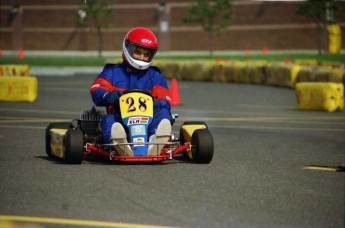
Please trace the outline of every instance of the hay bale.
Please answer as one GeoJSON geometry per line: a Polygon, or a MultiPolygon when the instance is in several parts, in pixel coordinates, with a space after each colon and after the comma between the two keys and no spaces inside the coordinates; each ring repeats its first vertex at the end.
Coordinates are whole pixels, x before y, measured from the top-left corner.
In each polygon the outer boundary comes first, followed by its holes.
{"type": "Polygon", "coordinates": [[[293,83],[294,84],[291,77],[291,71],[292,65],[290,64],[273,63],[268,69],[268,71],[266,79],[266,84],[269,85],[279,86],[286,87],[292,87],[293,83]]]}
{"type": "Polygon", "coordinates": [[[160,69],[162,73],[165,77],[165,78],[170,79],[174,78],[181,79],[180,76],[180,72],[179,74],[180,69],[180,65],[178,62],[174,61],[161,61],[161,59],[158,63],[158,60],[156,64],[155,65],[160,68],[160,69]]]}
{"type": "Polygon", "coordinates": [[[209,79],[211,79],[211,81],[218,82],[223,82],[221,83],[227,82],[227,80],[224,73],[225,64],[223,63],[213,63],[208,66],[209,75],[209,79]]]}
{"type": "Polygon", "coordinates": [[[302,66],[298,72],[296,79],[296,83],[299,82],[312,82],[314,79],[314,71],[312,67],[306,66],[302,66]]]}
{"type": "Polygon", "coordinates": [[[201,61],[183,61],[180,69],[180,75],[182,80],[199,81],[204,81],[203,64],[201,61]]]}
{"type": "Polygon", "coordinates": [[[264,84],[266,80],[267,68],[267,62],[259,61],[255,62],[251,62],[247,64],[247,71],[249,82],[255,84],[264,84]]]}
{"type": "Polygon", "coordinates": [[[224,65],[224,82],[236,82],[237,80],[235,72],[235,68],[233,63],[229,63],[224,65]]]}
{"type": "Polygon", "coordinates": [[[249,83],[249,78],[247,72],[247,67],[245,62],[235,62],[234,67],[234,72],[236,80],[235,82],[242,83],[249,83]]]}

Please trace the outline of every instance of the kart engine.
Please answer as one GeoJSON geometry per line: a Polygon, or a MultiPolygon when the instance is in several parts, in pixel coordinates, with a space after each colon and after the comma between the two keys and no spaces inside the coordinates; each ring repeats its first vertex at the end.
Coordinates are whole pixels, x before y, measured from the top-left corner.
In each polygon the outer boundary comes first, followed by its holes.
{"type": "Polygon", "coordinates": [[[102,134],[100,124],[101,119],[102,119],[105,114],[105,112],[101,110],[97,110],[94,105],[90,110],[83,110],[80,115],[79,125],[84,134],[85,141],[88,143],[92,143],[94,144],[100,142],[98,141],[102,139],[102,134]]]}

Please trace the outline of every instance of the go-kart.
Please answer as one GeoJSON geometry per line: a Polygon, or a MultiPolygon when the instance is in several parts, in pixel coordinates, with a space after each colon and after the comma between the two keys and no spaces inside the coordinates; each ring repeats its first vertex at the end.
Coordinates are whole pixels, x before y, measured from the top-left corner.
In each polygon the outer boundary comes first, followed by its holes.
{"type": "MultiPolygon", "coordinates": [[[[179,138],[170,133],[168,142],[164,143],[164,147],[154,155],[148,155],[148,146],[155,144],[160,144],[155,142],[149,142],[147,131],[153,117],[153,109],[154,99],[148,92],[140,90],[127,90],[119,99],[119,105],[122,119],[127,131],[128,142],[118,143],[103,143],[102,131],[100,127],[100,122],[105,113],[103,110],[98,110],[94,106],[90,109],[82,112],[79,119],[72,120],[71,122],[59,122],[51,123],[47,126],[45,135],[46,147],[46,152],[49,157],[58,157],[70,164],[81,164],[85,156],[97,155],[109,158],[111,160],[122,162],[160,162],[166,160],[173,159],[182,154],[190,160],[199,163],[210,163],[213,157],[213,152],[214,148],[212,135],[207,126],[206,123],[193,121],[185,122],[180,127],[179,138]],[[119,146],[131,146],[134,155],[123,155],[118,150],[119,146]]],[[[178,114],[172,114],[172,124],[174,124],[178,114]]]]}

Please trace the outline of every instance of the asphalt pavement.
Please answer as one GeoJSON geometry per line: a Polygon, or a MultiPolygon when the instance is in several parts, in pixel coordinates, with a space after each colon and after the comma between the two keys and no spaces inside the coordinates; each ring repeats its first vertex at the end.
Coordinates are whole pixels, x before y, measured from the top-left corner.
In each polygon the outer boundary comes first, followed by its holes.
{"type": "Polygon", "coordinates": [[[295,91],[291,89],[258,85],[178,81],[181,105],[173,107],[173,111],[181,114],[173,128],[173,133],[178,134],[180,125],[185,121],[206,121],[214,138],[215,146],[214,158],[210,164],[195,164],[183,158],[160,164],[122,164],[103,159],[85,159],[81,165],[67,165],[61,160],[48,158],[45,152],[45,128],[50,122],[71,121],[79,116],[81,110],[92,107],[89,90],[95,75],[79,75],[56,77],[39,77],[39,96],[35,103],[0,103],[0,142],[1,146],[0,161],[0,222],[7,221],[10,225],[38,227],[137,227],[171,226],[176,227],[315,227],[344,227],[345,172],[339,172],[337,167],[345,161],[345,112],[299,111],[295,109],[295,91]]]}

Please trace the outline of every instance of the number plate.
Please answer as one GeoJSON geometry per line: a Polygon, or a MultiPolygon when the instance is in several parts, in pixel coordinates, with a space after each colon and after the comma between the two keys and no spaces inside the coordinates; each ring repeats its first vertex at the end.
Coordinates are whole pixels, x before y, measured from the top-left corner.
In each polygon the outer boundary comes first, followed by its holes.
{"type": "Polygon", "coordinates": [[[152,97],[146,94],[137,92],[131,92],[133,93],[128,93],[121,96],[120,99],[120,103],[121,115],[123,119],[134,116],[144,116],[153,117],[153,101],[152,97]]]}

